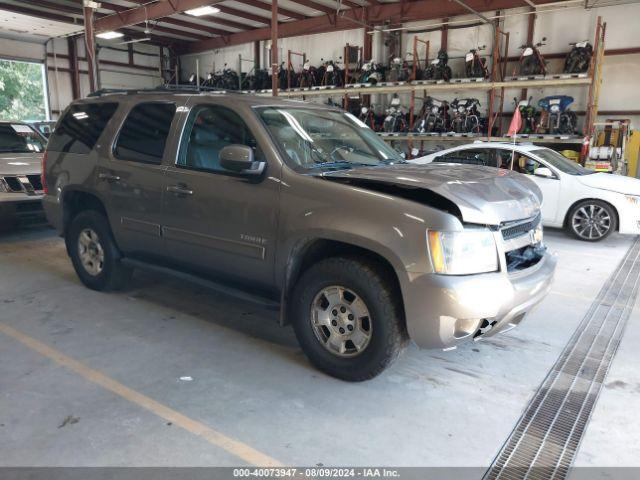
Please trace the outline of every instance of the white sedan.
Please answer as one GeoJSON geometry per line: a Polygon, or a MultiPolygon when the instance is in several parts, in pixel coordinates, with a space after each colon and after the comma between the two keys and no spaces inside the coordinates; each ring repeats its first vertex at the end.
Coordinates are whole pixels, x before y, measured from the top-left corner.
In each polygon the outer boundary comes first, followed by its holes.
{"type": "Polygon", "coordinates": [[[491,166],[499,168],[511,169],[527,175],[537,184],[543,193],[544,201],[542,209],[543,225],[551,227],[562,227],[581,240],[592,241],[600,241],[616,230],[624,234],[640,234],[640,180],[633,178],[610,174],[593,172],[569,160],[557,152],[548,148],[527,144],[514,144],[493,142],[477,142],[444,150],[409,161],[415,164],[424,164],[434,162],[458,163],[491,166]]]}

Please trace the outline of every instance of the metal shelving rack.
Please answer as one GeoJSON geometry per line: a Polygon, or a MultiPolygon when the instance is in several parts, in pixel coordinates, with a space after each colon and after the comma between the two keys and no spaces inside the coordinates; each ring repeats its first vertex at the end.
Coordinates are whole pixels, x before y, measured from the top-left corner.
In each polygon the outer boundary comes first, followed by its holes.
{"type": "MultiPolygon", "coordinates": [[[[505,89],[548,88],[573,86],[588,87],[588,102],[583,135],[588,136],[592,134],[594,121],[597,115],[597,106],[600,89],[606,25],[598,16],[594,44],[594,51],[588,71],[580,74],[552,74],[545,76],[517,77],[506,78],[508,56],[509,34],[496,25],[494,43],[491,55],[491,73],[489,79],[458,78],[447,81],[416,80],[404,82],[381,82],[375,85],[365,84],[351,84],[344,87],[318,86],[307,89],[294,89],[277,92],[280,97],[300,97],[393,94],[411,94],[409,117],[412,121],[415,117],[415,91],[423,91],[425,95],[439,92],[456,91],[486,91],[488,95],[488,127],[486,135],[444,134],[440,135],[408,133],[396,134],[379,134],[388,141],[425,142],[466,142],[474,140],[493,141],[513,141],[514,138],[490,135],[495,125],[501,135],[505,89]]],[[[581,144],[584,136],[538,135],[517,135],[516,141],[546,144],[581,144]]],[[[414,38],[413,52],[414,74],[418,59],[417,42],[425,43],[428,57],[429,43],[414,38]]],[[[263,90],[255,93],[263,95],[272,95],[271,90],[263,90]]]]}

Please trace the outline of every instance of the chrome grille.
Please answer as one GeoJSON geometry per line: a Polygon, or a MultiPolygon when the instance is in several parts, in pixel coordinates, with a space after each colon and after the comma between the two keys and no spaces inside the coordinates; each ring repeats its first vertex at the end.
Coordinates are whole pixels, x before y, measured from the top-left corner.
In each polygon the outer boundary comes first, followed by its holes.
{"type": "Polygon", "coordinates": [[[34,174],[30,174],[28,175],[18,175],[1,177],[10,192],[17,193],[24,193],[34,195],[40,193],[43,189],[40,175],[34,174]]]}
{"type": "Polygon", "coordinates": [[[525,235],[530,231],[535,229],[540,222],[541,218],[540,213],[538,215],[528,220],[514,224],[513,222],[502,227],[501,230],[502,236],[505,241],[520,237],[520,236],[525,235]]]}
{"type": "Polygon", "coordinates": [[[41,175],[27,175],[27,177],[29,181],[33,187],[35,191],[39,191],[43,190],[41,179],[41,175]]]}
{"type": "Polygon", "coordinates": [[[602,288],[566,346],[531,401],[498,455],[484,476],[487,480],[536,478],[545,479],[563,479],[567,476],[596,402],[606,375],[620,342],[625,324],[635,303],[640,277],[640,239],[636,238],[624,258],[602,288]]]}

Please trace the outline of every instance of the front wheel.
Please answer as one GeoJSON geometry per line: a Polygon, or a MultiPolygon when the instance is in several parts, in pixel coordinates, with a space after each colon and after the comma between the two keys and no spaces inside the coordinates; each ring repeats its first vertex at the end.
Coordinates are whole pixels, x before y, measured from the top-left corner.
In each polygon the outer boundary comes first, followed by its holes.
{"type": "Polygon", "coordinates": [[[73,219],[66,237],[67,250],[71,258],[75,270],[82,283],[89,288],[100,291],[107,290],[117,290],[123,288],[131,276],[133,270],[120,264],[120,254],[113,238],[109,224],[105,216],[97,211],[88,210],[80,213],[73,219]]]}
{"type": "Polygon", "coordinates": [[[399,295],[392,286],[392,282],[371,263],[355,257],[334,257],[319,262],[308,269],[299,280],[293,293],[290,312],[294,329],[299,343],[312,364],[329,375],[348,381],[363,381],[377,376],[396,359],[404,346],[406,338],[399,295]]]}
{"type": "Polygon", "coordinates": [[[597,200],[586,200],[576,205],[570,212],[568,217],[566,226],[567,230],[577,238],[581,240],[593,242],[602,240],[611,234],[617,227],[617,216],[612,206],[607,203],[597,200]]]}

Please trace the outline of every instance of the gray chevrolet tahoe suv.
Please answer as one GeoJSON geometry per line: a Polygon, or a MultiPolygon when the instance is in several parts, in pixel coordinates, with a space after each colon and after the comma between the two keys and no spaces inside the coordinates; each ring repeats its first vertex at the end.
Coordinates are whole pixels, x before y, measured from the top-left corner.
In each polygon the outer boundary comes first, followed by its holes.
{"type": "Polygon", "coordinates": [[[355,381],[371,378],[388,366],[409,338],[421,347],[446,349],[512,328],[548,293],[556,262],[544,250],[540,220],[541,191],[520,174],[480,167],[444,165],[410,166],[356,117],[334,108],[242,94],[154,92],[107,92],[72,104],[64,113],[52,136],[45,156],[44,205],[49,220],[64,235],[68,252],[80,280],[91,289],[104,290],[121,288],[136,267],[178,275],[280,310],[281,323],[291,323],[305,353],[316,367],[339,378],[355,381]]]}

